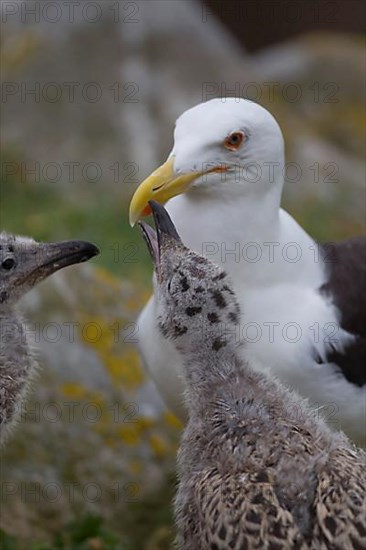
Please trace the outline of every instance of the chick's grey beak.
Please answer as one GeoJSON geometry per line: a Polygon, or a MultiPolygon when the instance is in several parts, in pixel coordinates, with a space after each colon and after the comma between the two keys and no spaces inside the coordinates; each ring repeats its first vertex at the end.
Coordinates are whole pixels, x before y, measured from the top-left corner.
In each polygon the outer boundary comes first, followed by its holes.
{"type": "Polygon", "coordinates": [[[164,206],[156,201],[149,201],[149,205],[151,208],[158,236],[158,240],[161,245],[163,238],[162,240],[164,234],[180,242],[181,240],[173,223],[167,211],[164,206]]]}
{"type": "Polygon", "coordinates": [[[156,228],[156,231],[149,225],[143,222],[139,222],[139,226],[142,232],[144,238],[147,244],[148,248],[156,269],[158,270],[160,262],[161,252],[164,242],[171,240],[181,243],[181,240],[169,215],[165,208],[159,203],[155,201],[148,201],[152,211],[156,228]]]}
{"type": "Polygon", "coordinates": [[[142,232],[142,234],[146,243],[151,257],[153,261],[155,267],[158,267],[160,257],[158,239],[156,231],[149,225],[143,222],[137,222],[142,232]]]}
{"type": "Polygon", "coordinates": [[[22,268],[15,283],[16,285],[20,286],[24,284],[31,286],[43,280],[57,271],[65,267],[84,262],[99,254],[99,250],[94,244],[84,241],[63,241],[65,242],[47,243],[39,243],[33,254],[29,254],[25,251],[21,261],[22,268]]]}
{"type": "Polygon", "coordinates": [[[79,241],[67,241],[56,243],[45,243],[43,246],[43,252],[39,260],[38,267],[46,270],[50,273],[67,266],[84,262],[99,254],[99,249],[92,243],[85,241],[79,241]]]}

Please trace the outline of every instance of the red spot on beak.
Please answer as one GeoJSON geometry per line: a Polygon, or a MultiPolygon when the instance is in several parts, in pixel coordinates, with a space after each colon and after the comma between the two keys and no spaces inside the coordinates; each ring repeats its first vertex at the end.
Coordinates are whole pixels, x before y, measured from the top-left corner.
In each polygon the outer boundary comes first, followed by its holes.
{"type": "Polygon", "coordinates": [[[150,205],[147,204],[144,208],[142,212],[142,216],[147,216],[151,214],[152,212],[150,205]]]}

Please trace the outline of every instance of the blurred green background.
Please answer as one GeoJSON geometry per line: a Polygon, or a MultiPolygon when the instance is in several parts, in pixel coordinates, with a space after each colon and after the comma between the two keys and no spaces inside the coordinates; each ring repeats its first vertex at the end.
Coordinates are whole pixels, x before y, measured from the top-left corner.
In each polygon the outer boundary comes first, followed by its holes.
{"type": "Polygon", "coordinates": [[[30,293],[21,304],[33,328],[42,368],[19,426],[2,455],[1,548],[8,549],[104,549],[163,550],[170,547],[172,539],[171,503],[175,486],[175,457],[180,431],[179,422],[167,411],[140,364],[135,350],[134,321],[150,293],[151,265],[138,231],[128,226],[128,204],[134,189],[169,153],[174,122],[181,112],[200,101],[221,95],[245,95],[260,102],[276,116],[285,134],[287,159],[301,168],[301,178],[286,183],[283,205],[316,239],[333,241],[364,232],[365,131],[364,104],[364,36],[325,32],[303,33],[249,53],[236,40],[215,16],[204,17],[202,5],[196,1],[164,2],[130,2],[80,2],[71,13],[61,1],[57,12],[52,6],[38,16],[26,11],[24,5],[37,9],[34,2],[13,2],[2,15],[1,54],[2,89],[1,120],[1,229],[43,240],[82,238],[98,243],[103,253],[89,264],[62,271],[30,293]],[[46,331],[56,321],[62,329],[57,340],[46,331]],[[67,323],[76,323],[75,339],[66,331],[67,323]],[[97,325],[101,331],[95,337],[83,329],[97,325]],[[70,403],[77,404],[77,415],[69,421],[70,403]],[[92,403],[98,420],[90,419],[86,412],[92,403]],[[56,421],[50,407],[56,403],[56,421]]]}

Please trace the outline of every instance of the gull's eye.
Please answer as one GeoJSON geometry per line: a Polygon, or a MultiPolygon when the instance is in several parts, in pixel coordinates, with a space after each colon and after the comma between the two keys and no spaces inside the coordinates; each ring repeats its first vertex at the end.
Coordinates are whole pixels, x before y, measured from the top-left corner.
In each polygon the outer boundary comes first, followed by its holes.
{"type": "Polygon", "coordinates": [[[244,133],[242,132],[234,132],[227,136],[227,137],[224,142],[224,146],[226,149],[234,151],[238,149],[241,145],[244,140],[244,133]]]}
{"type": "Polygon", "coordinates": [[[1,265],[3,269],[7,270],[11,270],[15,265],[15,260],[12,258],[8,258],[4,260],[1,265]]]}

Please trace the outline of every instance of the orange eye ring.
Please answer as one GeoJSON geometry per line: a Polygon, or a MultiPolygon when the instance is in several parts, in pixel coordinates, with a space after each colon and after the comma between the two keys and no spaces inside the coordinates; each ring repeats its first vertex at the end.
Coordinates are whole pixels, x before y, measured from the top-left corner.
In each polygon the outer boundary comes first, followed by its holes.
{"type": "Polygon", "coordinates": [[[237,131],[230,134],[230,135],[225,138],[224,145],[225,148],[232,151],[236,151],[241,145],[243,142],[245,137],[243,132],[239,131],[237,131]]]}

